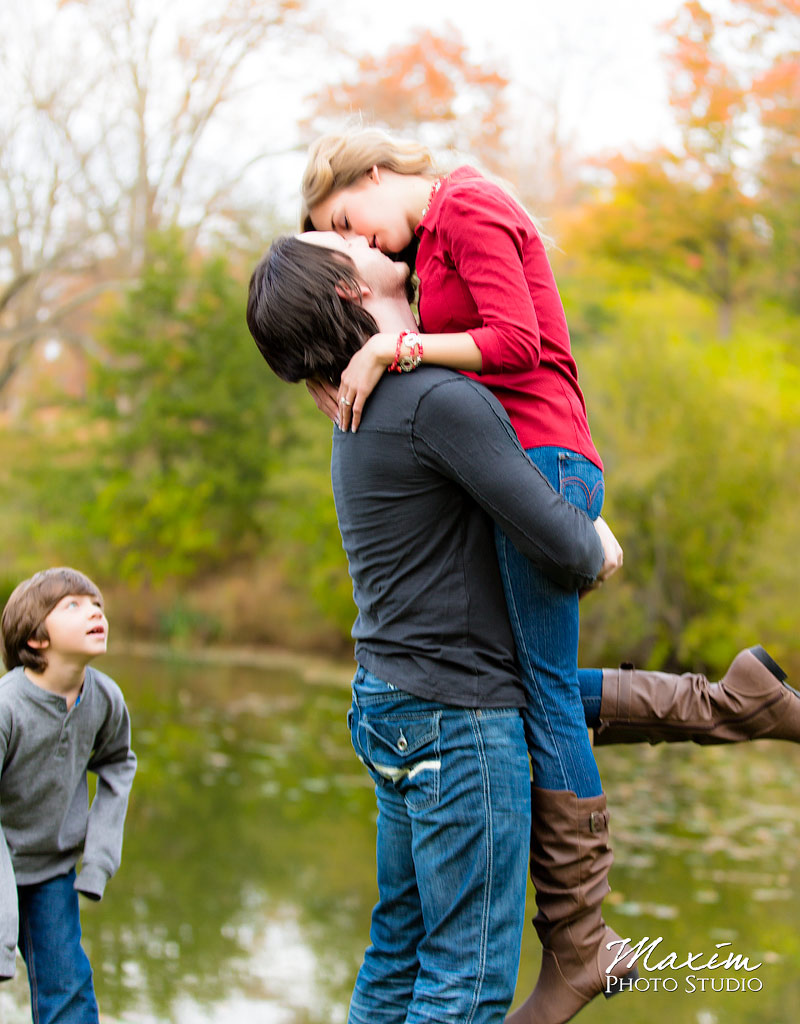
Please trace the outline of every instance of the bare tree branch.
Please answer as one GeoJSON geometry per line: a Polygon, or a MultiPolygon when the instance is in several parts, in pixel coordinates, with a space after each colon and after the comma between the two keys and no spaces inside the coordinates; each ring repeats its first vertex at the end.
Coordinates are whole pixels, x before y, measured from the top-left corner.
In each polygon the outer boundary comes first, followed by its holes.
{"type": "Polygon", "coordinates": [[[40,338],[57,336],[90,347],[86,313],[101,295],[134,279],[145,257],[151,231],[181,223],[198,233],[207,220],[227,220],[238,232],[240,220],[233,194],[251,166],[266,154],[217,152],[208,141],[223,123],[226,109],[242,92],[246,63],[276,43],[282,27],[308,18],[300,0],[216,0],[213,16],[191,13],[180,17],[169,5],[128,0],[7,0],[13,9],[0,14],[0,51],[10,59],[0,64],[0,84],[5,96],[0,126],[0,396],[40,338]]]}

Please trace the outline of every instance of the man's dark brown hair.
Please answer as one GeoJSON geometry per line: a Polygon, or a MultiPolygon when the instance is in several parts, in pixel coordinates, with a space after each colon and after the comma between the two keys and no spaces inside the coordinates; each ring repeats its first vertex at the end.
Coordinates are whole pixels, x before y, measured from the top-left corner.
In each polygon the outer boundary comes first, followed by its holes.
{"type": "Polygon", "coordinates": [[[283,236],[275,240],[252,274],[247,305],[247,323],[256,344],[272,370],[283,380],[293,382],[309,378],[319,378],[338,384],[340,376],[353,354],[361,348],[367,338],[378,332],[376,320],[357,302],[339,294],[359,296],[361,291],[354,265],[346,254],[305,242],[293,236],[283,236]]]}

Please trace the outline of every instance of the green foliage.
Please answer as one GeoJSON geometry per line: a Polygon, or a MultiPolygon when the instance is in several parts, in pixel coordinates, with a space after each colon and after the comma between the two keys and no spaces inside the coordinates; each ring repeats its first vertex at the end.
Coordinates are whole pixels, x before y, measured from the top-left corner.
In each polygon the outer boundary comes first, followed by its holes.
{"type": "Polygon", "coordinates": [[[271,515],[270,526],[275,536],[281,538],[281,548],[290,586],[299,587],[320,613],[324,622],[331,622],[344,636],[348,636],[355,616],[352,588],[337,522],[330,481],[331,423],[317,411],[303,387],[293,389],[294,404],[292,409],[293,433],[284,453],[285,459],[282,473],[274,475],[270,483],[271,515]]]}
{"type": "MultiPolygon", "coordinates": [[[[299,591],[320,611],[322,624],[332,622],[346,634],[353,619],[351,591],[332,503],[329,480],[330,423],[318,413],[303,388],[288,388],[269,372],[244,325],[245,291],[222,255],[190,260],[177,233],[155,237],[142,281],[108,322],[102,338],[108,356],[96,368],[93,415],[103,427],[102,471],[93,470],[93,500],[87,512],[93,535],[104,537],[107,558],[123,578],[134,582],[193,576],[248,558],[268,556],[281,563],[287,591],[299,591]]],[[[190,597],[170,604],[159,624],[173,638],[215,639],[220,627],[213,617],[192,606],[190,597]]]]}
{"type": "MultiPolygon", "coordinates": [[[[136,601],[163,607],[145,613],[125,612],[126,621],[182,643],[222,640],[222,608],[196,593],[191,584],[232,570],[275,577],[279,565],[283,596],[314,613],[297,633],[331,640],[331,629],[347,638],[355,612],[328,479],[331,425],[316,409],[303,387],[288,387],[269,373],[244,324],[245,274],[237,274],[226,253],[190,254],[177,230],[152,237],[141,279],[104,318],[97,330],[99,356],[90,367],[86,400],[62,402],[40,417],[36,409],[7,434],[9,455],[0,478],[9,511],[0,529],[7,560],[8,592],[20,577],[46,564],[76,563],[107,585],[123,583],[136,601]]],[[[265,611],[259,637],[278,642],[265,611]]],[[[242,617],[251,623],[256,616],[250,608],[242,617]]]]}
{"type": "Polygon", "coordinates": [[[786,557],[800,541],[790,482],[798,478],[800,375],[781,334],[791,334],[789,320],[741,324],[728,342],[716,341],[712,309],[678,289],[624,289],[617,280],[615,292],[604,297],[605,323],[591,334],[592,312],[581,312],[581,290],[566,288],[567,308],[578,307],[575,319],[581,326],[578,357],[594,435],[606,464],[606,516],[625,548],[626,562],[619,579],[583,603],[584,663],[628,658],[657,666],[721,668],[734,646],[764,640],[783,653],[793,650],[796,635],[786,557]]]}
{"type": "Polygon", "coordinates": [[[764,274],[762,259],[770,251],[764,236],[764,218],[756,202],[742,190],[734,173],[717,173],[702,181],[673,155],[661,152],[641,161],[616,160],[612,165],[616,183],[608,193],[594,199],[581,222],[581,250],[630,268],[633,275],[649,274],[652,278],[676,284],[683,290],[714,300],[718,314],[718,331],[722,337],[730,334],[733,312],[753,291],[764,274]]]}
{"type": "Polygon", "coordinates": [[[118,575],[130,580],[186,576],[252,550],[260,538],[260,508],[267,479],[275,464],[275,413],[282,405],[282,391],[265,368],[244,324],[245,290],[221,255],[190,258],[177,231],[154,238],[141,280],[107,321],[102,334],[104,360],[95,366],[90,411],[98,438],[98,459],[91,477],[92,498],[85,508],[90,533],[103,539],[106,559],[114,564],[118,575]]]}

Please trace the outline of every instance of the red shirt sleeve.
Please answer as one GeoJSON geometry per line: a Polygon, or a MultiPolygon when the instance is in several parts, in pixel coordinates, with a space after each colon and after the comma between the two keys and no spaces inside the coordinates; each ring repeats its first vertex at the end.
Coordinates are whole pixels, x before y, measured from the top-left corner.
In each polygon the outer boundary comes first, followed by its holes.
{"type": "Polygon", "coordinates": [[[480,326],[467,328],[481,352],[483,374],[520,372],[533,369],[538,365],[541,353],[541,339],[538,321],[524,267],[524,251],[536,229],[531,220],[499,187],[483,181],[464,182],[453,188],[442,203],[437,226],[440,243],[452,261],[456,272],[472,297],[480,326]]]}

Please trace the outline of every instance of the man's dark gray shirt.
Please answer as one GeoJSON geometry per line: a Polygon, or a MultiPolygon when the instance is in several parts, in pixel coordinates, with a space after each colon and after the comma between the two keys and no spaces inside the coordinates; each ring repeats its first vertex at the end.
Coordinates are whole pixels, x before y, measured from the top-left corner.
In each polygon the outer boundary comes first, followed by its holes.
{"type": "Polygon", "coordinates": [[[348,560],[358,614],[353,629],[357,662],[383,680],[422,698],[465,707],[524,706],[494,543],[493,519],[522,553],[565,588],[576,589],[592,581],[603,564],[602,544],[589,518],[560,497],[523,451],[504,410],[488,390],[458,373],[425,366],[411,374],[385,375],[366,405],[357,433],[333,430],[332,481],[339,526],[348,560]]]}

